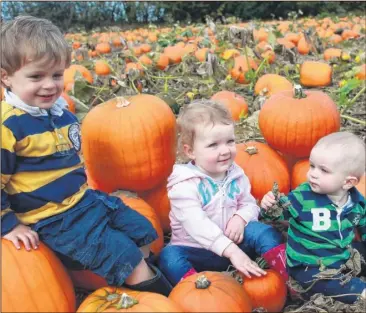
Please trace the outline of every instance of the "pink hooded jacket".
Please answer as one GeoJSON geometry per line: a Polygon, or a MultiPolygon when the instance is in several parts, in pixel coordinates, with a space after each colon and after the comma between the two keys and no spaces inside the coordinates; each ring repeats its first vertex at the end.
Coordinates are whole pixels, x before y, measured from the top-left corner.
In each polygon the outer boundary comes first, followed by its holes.
{"type": "Polygon", "coordinates": [[[234,214],[241,216],[247,223],[258,220],[259,209],[254,198],[250,192],[251,187],[248,179],[244,172],[237,164],[233,163],[229,170],[222,186],[218,185],[212,178],[202,172],[195,166],[191,163],[175,165],[172,173],[168,179],[168,196],[170,200],[171,207],[170,218],[172,231],[171,242],[172,245],[181,245],[208,249],[221,256],[223,252],[232,241],[223,234],[227,223],[234,214]]]}

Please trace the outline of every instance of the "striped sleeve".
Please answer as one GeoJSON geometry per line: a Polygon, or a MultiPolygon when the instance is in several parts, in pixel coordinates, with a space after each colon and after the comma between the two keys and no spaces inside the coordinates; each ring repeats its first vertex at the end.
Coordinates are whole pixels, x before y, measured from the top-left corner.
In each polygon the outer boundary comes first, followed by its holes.
{"type": "Polygon", "coordinates": [[[361,218],[357,228],[361,237],[361,240],[366,243],[366,214],[363,214],[363,216],[361,218]]]}
{"type": "Polygon", "coordinates": [[[11,130],[2,124],[1,133],[2,141],[1,150],[1,225],[2,223],[1,231],[1,235],[4,236],[14,228],[19,222],[13,210],[11,210],[8,198],[8,194],[5,190],[6,185],[10,179],[11,175],[14,173],[15,169],[16,156],[14,148],[16,143],[16,140],[11,130]]]}

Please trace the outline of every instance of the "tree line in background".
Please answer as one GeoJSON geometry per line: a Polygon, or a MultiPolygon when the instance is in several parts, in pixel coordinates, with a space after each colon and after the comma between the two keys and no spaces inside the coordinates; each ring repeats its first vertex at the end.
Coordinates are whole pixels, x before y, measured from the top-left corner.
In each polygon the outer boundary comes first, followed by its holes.
{"type": "Polygon", "coordinates": [[[211,16],[214,20],[225,23],[228,17],[234,16],[242,21],[257,19],[285,19],[294,14],[305,16],[327,15],[332,14],[339,16],[352,14],[365,15],[365,3],[358,1],[340,2],[329,1],[307,2],[301,1],[297,2],[287,1],[258,1],[254,2],[232,1],[228,2],[222,1],[187,1],[171,2],[159,1],[153,2],[131,1],[71,1],[65,2],[55,1],[45,2],[1,1],[2,20],[8,20],[23,14],[50,19],[64,31],[89,30],[97,27],[118,26],[124,28],[136,27],[136,25],[149,23],[160,24],[170,24],[178,22],[187,23],[204,22],[206,15],[211,16]]]}

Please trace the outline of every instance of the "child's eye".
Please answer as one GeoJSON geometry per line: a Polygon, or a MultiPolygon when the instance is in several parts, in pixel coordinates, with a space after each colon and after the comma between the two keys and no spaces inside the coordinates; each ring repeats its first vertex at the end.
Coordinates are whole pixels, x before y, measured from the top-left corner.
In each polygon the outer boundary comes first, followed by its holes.
{"type": "Polygon", "coordinates": [[[217,143],[211,143],[211,144],[207,146],[210,148],[218,146],[217,145],[217,143]]]}
{"type": "Polygon", "coordinates": [[[236,140],[232,139],[227,142],[230,144],[235,143],[235,141],[236,140]]]}
{"type": "Polygon", "coordinates": [[[330,172],[326,169],[322,168],[321,171],[325,173],[329,173],[330,172]]]}
{"type": "Polygon", "coordinates": [[[62,78],[63,76],[63,74],[56,74],[55,73],[54,78],[62,78]]]}
{"type": "Polygon", "coordinates": [[[33,75],[29,76],[30,78],[36,80],[36,79],[40,79],[41,77],[41,75],[33,75]]]}
{"type": "Polygon", "coordinates": [[[310,168],[314,168],[314,165],[312,164],[310,164],[310,168]]]}

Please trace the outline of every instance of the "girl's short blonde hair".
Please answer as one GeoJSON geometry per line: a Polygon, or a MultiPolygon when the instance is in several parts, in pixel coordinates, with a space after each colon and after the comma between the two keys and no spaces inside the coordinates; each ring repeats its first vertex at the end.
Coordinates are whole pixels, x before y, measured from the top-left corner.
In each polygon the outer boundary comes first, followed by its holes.
{"type": "Polygon", "coordinates": [[[187,144],[192,147],[195,139],[196,126],[201,125],[211,125],[220,124],[229,125],[233,124],[233,122],[230,111],[222,104],[212,100],[200,99],[201,100],[196,100],[185,106],[181,108],[178,118],[177,117],[178,133],[179,138],[178,141],[178,149],[181,154],[183,154],[183,145],[187,144]]]}
{"type": "Polygon", "coordinates": [[[339,154],[339,162],[340,166],[344,169],[347,174],[357,177],[358,179],[365,174],[365,162],[366,146],[364,142],[359,137],[354,134],[349,132],[344,131],[342,132],[338,132],[332,133],[326,136],[321,138],[316,144],[314,148],[320,147],[324,149],[331,149],[335,148],[339,154]]]}
{"type": "Polygon", "coordinates": [[[12,75],[24,65],[31,61],[37,61],[46,57],[46,61],[52,62],[58,64],[64,61],[67,68],[70,64],[71,60],[71,50],[62,33],[58,27],[48,20],[29,16],[18,16],[12,21],[5,23],[1,26],[1,68],[5,70],[8,75],[12,75]]]}

